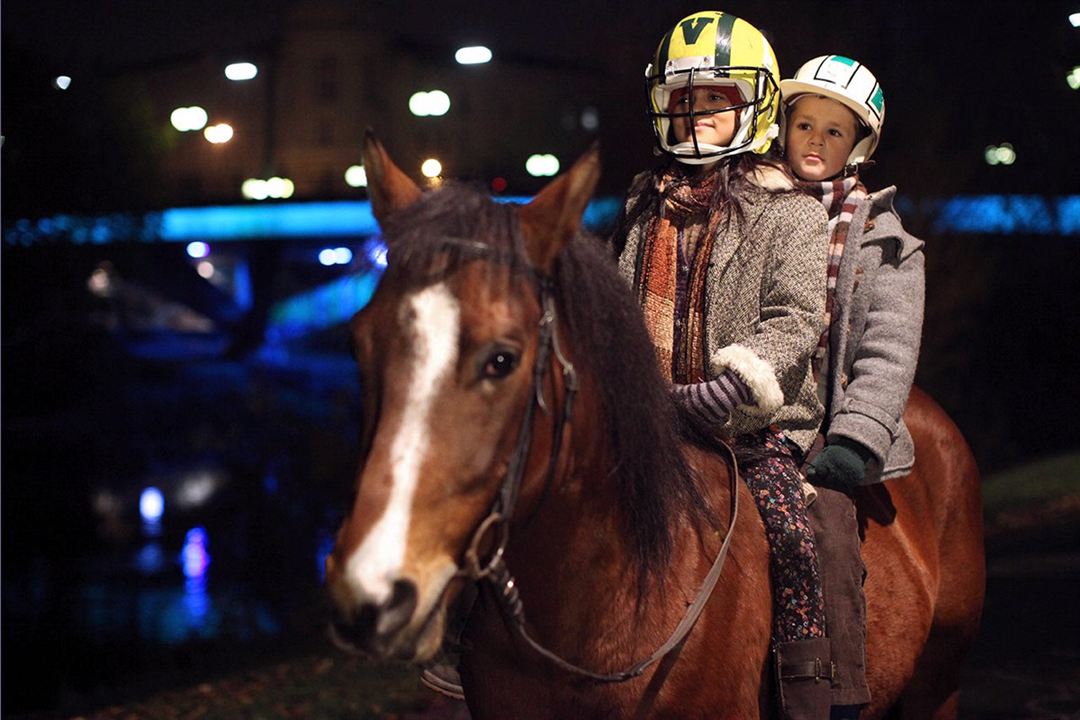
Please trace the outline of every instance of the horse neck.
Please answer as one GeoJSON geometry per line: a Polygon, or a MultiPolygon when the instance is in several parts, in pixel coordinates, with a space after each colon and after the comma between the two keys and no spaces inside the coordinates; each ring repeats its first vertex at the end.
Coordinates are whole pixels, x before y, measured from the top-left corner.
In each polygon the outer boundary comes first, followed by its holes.
{"type": "MultiPolygon", "coordinates": [[[[542,496],[533,488],[514,524],[507,562],[516,582],[531,635],[546,648],[583,667],[600,672],[621,671],[648,656],[666,640],[685,613],[720,546],[720,533],[700,532],[694,523],[676,519],[673,541],[676,551],[661,577],[650,578],[645,598],[639,597],[639,577],[633,544],[619,511],[616,461],[597,396],[583,395],[567,431],[561,461],[551,488],[542,496]]],[[[744,501],[727,566],[708,608],[710,617],[702,617],[678,654],[679,661],[669,686],[677,689],[658,699],[641,694],[645,680],[616,685],[594,684],[578,687],[552,680],[552,663],[526,651],[513,636],[495,604],[482,603],[482,611],[470,624],[469,644],[478,651],[465,659],[484,681],[474,702],[498,704],[511,697],[516,707],[530,708],[519,717],[559,717],[558,707],[583,717],[609,716],[612,707],[658,709],[658,714],[674,717],[706,716],[720,706],[732,708],[731,717],[759,717],[760,679],[753,669],[764,668],[771,622],[766,546],[760,520],[744,487],[744,501]],[[729,672],[731,667],[749,669],[742,673],[729,672]],[[709,678],[703,692],[700,677],[709,678]]],[[[693,447],[687,456],[700,475],[709,480],[705,495],[725,523],[728,497],[727,468],[718,456],[693,447]]],[[[547,456],[540,452],[529,465],[546,467],[547,456]]],[[[530,477],[530,487],[543,479],[530,477]]],[[[474,717],[502,717],[478,713],[474,717]]]]}
{"type": "MultiPolygon", "coordinates": [[[[517,581],[528,620],[542,642],[571,657],[596,659],[603,667],[610,666],[615,658],[637,652],[633,638],[639,632],[638,595],[640,572],[636,562],[635,548],[619,509],[616,460],[599,397],[584,390],[596,386],[590,378],[582,378],[582,392],[565,435],[557,469],[550,488],[538,490],[544,479],[533,477],[530,506],[514,529],[507,562],[517,581]],[[612,644],[623,647],[623,653],[611,649],[612,644]]],[[[546,471],[547,461],[542,449],[534,464],[546,471]]]]}

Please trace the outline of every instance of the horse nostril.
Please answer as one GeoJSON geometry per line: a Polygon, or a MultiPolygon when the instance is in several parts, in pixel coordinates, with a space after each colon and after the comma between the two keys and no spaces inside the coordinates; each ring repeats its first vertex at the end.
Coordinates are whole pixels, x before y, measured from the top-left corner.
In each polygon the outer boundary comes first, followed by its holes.
{"type": "Polygon", "coordinates": [[[347,618],[339,616],[332,619],[332,623],[337,636],[346,643],[356,648],[370,649],[373,637],[377,614],[374,605],[361,605],[353,617],[347,618]]]}
{"type": "Polygon", "coordinates": [[[411,618],[416,607],[417,591],[414,583],[408,580],[396,580],[393,585],[391,596],[381,609],[376,624],[376,633],[380,636],[391,635],[406,625],[411,618]]]}

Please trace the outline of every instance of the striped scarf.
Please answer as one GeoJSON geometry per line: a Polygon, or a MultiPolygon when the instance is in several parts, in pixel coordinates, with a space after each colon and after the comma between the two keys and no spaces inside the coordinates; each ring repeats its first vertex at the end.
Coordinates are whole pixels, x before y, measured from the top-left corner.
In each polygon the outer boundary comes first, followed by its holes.
{"type": "Polygon", "coordinates": [[[813,371],[821,389],[823,385],[823,374],[828,365],[829,331],[831,324],[837,280],[841,261],[851,221],[856,208],[867,196],[867,192],[856,174],[849,177],[819,182],[800,182],[800,187],[823,204],[828,214],[829,245],[828,254],[826,302],[824,321],[826,326],[819,339],[812,361],[813,371]]]}
{"type": "Polygon", "coordinates": [[[704,343],[703,339],[706,272],[717,225],[722,214],[711,207],[717,180],[715,173],[692,177],[686,176],[680,167],[671,167],[656,175],[654,182],[660,199],[660,206],[647,227],[639,280],[639,299],[663,375],[677,383],[699,382],[705,379],[704,343]],[[686,244],[681,250],[691,262],[684,298],[679,295],[679,277],[680,239],[686,244]],[[686,315],[681,332],[676,332],[676,316],[684,302],[686,315]],[[697,226],[698,220],[704,221],[704,232],[697,226]]]}

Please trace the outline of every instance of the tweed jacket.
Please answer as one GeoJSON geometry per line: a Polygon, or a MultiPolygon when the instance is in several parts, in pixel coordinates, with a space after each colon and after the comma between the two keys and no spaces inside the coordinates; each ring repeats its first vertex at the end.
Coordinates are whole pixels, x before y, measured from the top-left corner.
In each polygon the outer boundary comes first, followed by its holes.
{"type": "MultiPolygon", "coordinates": [[[[795,191],[787,175],[770,167],[755,173],[741,188],[744,216],[741,220],[735,214],[718,228],[706,275],[704,322],[704,349],[710,380],[731,369],[747,383],[754,396],[754,404],[736,407],[720,430],[732,436],[756,432],[773,424],[804,451],[812,445],[824,416],[809,361],[823,329],[827,245],[827,216],[822,205],[806,195],[795,191]]],[[[625,244],[619,258],[620,273],[637,288],[649,224],[660,208],[646,208],[626,232],[625,244]]],[[[627,196],[625,215],[634,218],[633,208],[647,196],[653,173],[645,172],[636,177],[627,196]]]]}
{"type": "Polygon", "coordinates": [[[868,484],[908,473],[914,462],[913,441],[902,417],[915,372],[923,321],[925,284],[923,242],[907,233],[893,207],[895,186],[871,194],[855,209],[841,260],[836,285],[829,341],[828,414],[824,430],[829,443],[842,436],[859,442],[873,453],[865,480],[868,484]]]}

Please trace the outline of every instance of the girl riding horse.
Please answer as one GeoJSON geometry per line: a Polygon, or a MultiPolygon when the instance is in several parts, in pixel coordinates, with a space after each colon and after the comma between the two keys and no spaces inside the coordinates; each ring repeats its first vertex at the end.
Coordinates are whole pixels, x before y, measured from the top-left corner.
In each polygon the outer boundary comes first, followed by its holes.
{"type": "Polygon", "coordinates": [[[613,242],[620,250],[619,267],[636,292],[662,368],[684,413],[707,434],[731,436],[770,540],[774,614],[773,648],[784,718],[828,718],[830,710],[831,658],[813,534],[808,520],[800,466],[817,433],[824,414],[811,367],[811,357],[823,328],[826,269],[826,218],[821,205],[797,190],[779,160],[768,153],[777,132],[779,70],[770,43],[754,26],[727,13],[707,10],[681,19],[662,39],[647,71],[648,104],[657,146],[666,159],[662,166],[635,177],[613,242]]]}

